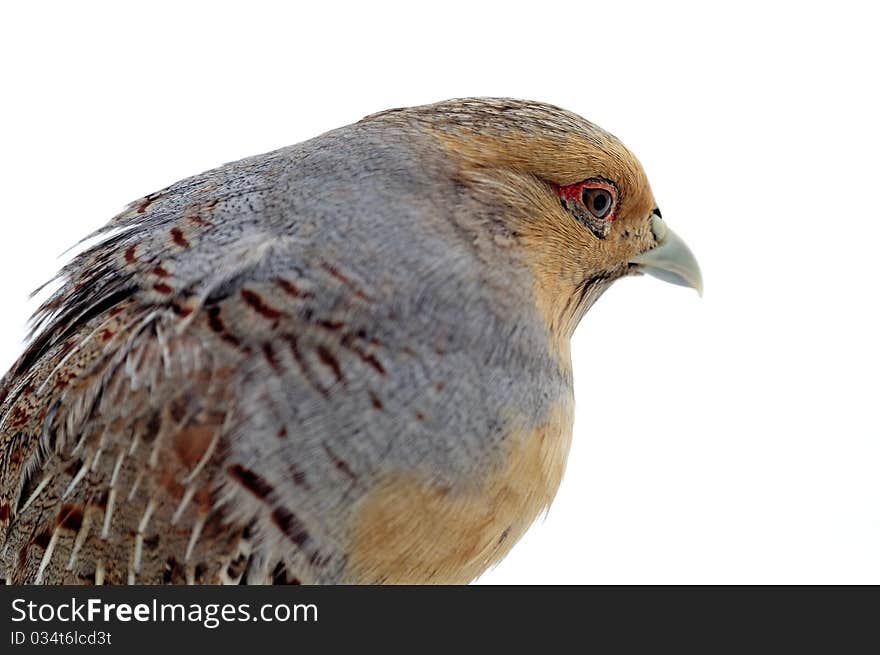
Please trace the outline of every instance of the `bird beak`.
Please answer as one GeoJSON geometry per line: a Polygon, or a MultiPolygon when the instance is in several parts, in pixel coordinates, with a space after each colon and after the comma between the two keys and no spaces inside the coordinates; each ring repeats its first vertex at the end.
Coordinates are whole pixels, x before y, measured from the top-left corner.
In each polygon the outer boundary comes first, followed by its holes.
{"type": "Polygon", "coordinates": [[[665,281],[678,285],[686,286],[695,289],[701,296],[703,287],[701,272],[695,257],[682,239],[665,225],[661,217],[655,213],[652,217],[651,230],[658,245],[634,257],[629,263],[638,265],[641,271],[665,281]]]}

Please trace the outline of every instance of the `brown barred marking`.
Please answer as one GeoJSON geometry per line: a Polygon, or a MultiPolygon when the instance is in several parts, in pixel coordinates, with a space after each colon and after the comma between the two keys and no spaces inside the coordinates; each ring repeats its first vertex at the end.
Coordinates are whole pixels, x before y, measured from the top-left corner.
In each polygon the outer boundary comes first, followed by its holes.
{"type": "Polygon", "coordinates": [[[255,472],[240,465],[232,465],[226,469],[230,476],[254,495],[262,500],[266,499],[274,490],[274,489],[268,482],[255,472]]]}
{"type": "Polygon", "coordinates": [[[269,364],[272,369],[276,372],[281,372],[281,366],[270,343],[267,342],[263,344],[262,350],[265,358],[269,364]]]}
{"type": "Polygon", "coordinates": [[[138,246],[136,244],[129,247],[125,252],[125,259],[127,263],[132,264],[137,261],[136,251],[138,246]]]}
{"type": "Polygon", "coordinates": [[[182,306],[176,303],[172,303],[171,308],[176,315],[180,317],[186,317],[193,313],[193,309],[189,307],[182,306]]]}
{"type": "Polygon", "coordinates": [[[260,295],[253,291],[248,289],[241,289],[241,296],[244,301],[248,305],[258,313],[269,320],[276,320],[282,317],[284,313],[267,304],[260,295]]]}
{"type": "Polygon", "coordinates": [[[207,311],[209,326],[211,330],[220,335],[223,340],[235,347],[240,347],[241,343],[240,339],[232,334],[227,332],[225,324],[220,316],[221,310],[219,306],[210,306],[207,311]]]}
{"type": "Polygon", "coordinates": [[[317,353],[322,364],[331,369],[339,382],[345,382],[345,380],[339,362],[327,348],[322,345],[317,347],[317,353]]]}
{"type": "MultiPolygon", "coordinates": [[[[300,519],[288,509],[282,506],[278,506],[273,509],[271,516],[273,523],[296,545],[303,548],[311,542],[311,538],[300,519]]],[[[265,501],[274,491],[273,487],[264,479],[255,472],[240,465],[229,466],[227,471],[231,477],[261,500],[265,501]]]]}
{"type": "Polygon", "coordinates": [[[174,291],[172,287],[164,283],[155,284],[153,288],[158,292],[166,295],[170,295],[174,291]]]}
{"type": "Polygon", "coordinates": [[[301,585],[302,583],[298,578],[289,576],[289,575],[283,562],[279,562],[272,574],[272,581],[273,585],[301,585]]]}
{"type": "Polygon", "coordinates": [[[346,461],[335,453],[325,442],[323,446],[326,453],[333,463],[336,468],[353,482],[357,481],[358,477],[352,470],[346,461]]]}
{"type": "Polygon", "coordinates": [[[296,336],[292,334],[286,334],[282,337],[288,342],[293,357],[305,379],[318,391],[325,396],[329,396],[329,391],[320,384],[314,377],[311,370],[301,354],[296,336]]]}
{"type": "Polygon", "coordinates": [[[386,375],[386,369],[376,357],[370,353],[367,352],[353,342],[353,338],[351,334],[345,334],[341,340],[341,345],[359,356],[364,362],[368,364],[381,374],[386,375]]]}
{"type": "Polygon", "coordinates": [[[296,545],[303,548],[312,540],[304,525],[295,514],[286,508],[278,506],[272,513],[272,519],[276,526],[296,545]]]}
{"type": "Polygon", "coordinates": [[[342,273],[335,267],[323,262],[322,267],[332,276],[341,282],[355,293],[355,296],[363,300],[371,300],[371,298],[366,294],[348,277],[342,273]]]}
{"type": "Polygon", "coordinates": [[[314,298],[314,294],[310,292],[305,292],[293,283],[283,278],[276,278],[275,282],[284,292],[296,298],[314,298]]]}
{"type": "Polygon", "coordinates": [[[162,277],[168,277],[171,275],[170,272],[161,265],[158,265],[154,267],[153,271],[157,276],[162,277]]]}
{"type": "Polygon", "coordinates": [[[182,248],[190,248],[191,246],[190,242],[186,238],[182,230],[176,227],[172,228],[170,232],[172,237],[175,244],[182,248]]]}
{"type": "Polygon", "coordinates": [[[207,314],[210,328],[217,333],[221,333],[225,332],[225,325],[220,317],[220,307],[216,306],[212,306],[208,308],[207,314]]]}

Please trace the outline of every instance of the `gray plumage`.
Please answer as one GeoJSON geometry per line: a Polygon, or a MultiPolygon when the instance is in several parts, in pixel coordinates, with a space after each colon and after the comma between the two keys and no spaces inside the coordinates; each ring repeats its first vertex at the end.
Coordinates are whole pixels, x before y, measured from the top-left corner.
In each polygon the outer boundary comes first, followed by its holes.
{"type": "Polygon", "coordinates": [[[572,380],[569,338],[586,310],[617,278],[642,271],[700,289],[699,267],[685,244],[663,223],[641,165],[617,139],[572,113],[548,105],[505,99],[466,99],[381,113],[303,143],[209,170],[139,200],[91,237],[99,240],[62,270],[60,288],[36,312],[32,342],[0,384],[0,576],[12,583],[353,583],[470,581],[503,556],[553,498],[562,476],[572,430],[572,380]]]}
{"type": "Polygon", "coordinates": [[[503,207],[480,206],[456,178],[456,167],[415,124],[379,117],[277,151],[232,163],[182,181],[133,204],[96,235],[103,239],[63,269],[63,286],[37,313],[35,341],[3,382],[2,501],[13,508],[0,565],[12,582],[92,580],[100,560],[105,579],[116,581],[213,580],[217,575],[266,582],[273,573],[304,582],[347,582],[344,525],[358,498],[387,471],[421,468],[442,485],[473,477],[498,450],[511,420],[542,419],[548,401],[570,387],[570,379],[547,352],[547,333],[531,308],[529,275],[515,254],[511,232],[497,216],[503,207]],[[211,431],[209,461],[192,461],[188,472],[174,453],[172,432],[202,426],[211,431]],[[86,546],[67,568],[77,531],[64,529],[62,506],[96,514],[86,546]],[[204,507],[191,501],[176,518],[182,496],[208,487],[212,498],[204,507]],[[65,542],[40,570],[42,550],[32,544],[55,538],[65,542]],[[194,529],[206,520],[214,534],[188,542],[194,529]],[[101,535],[112,489],[116,513],[101,535]],[[26,508],[27,496],[47,477],[51,481],[26,508]],[[176,475],[172,492],[158,479],[169,470],[176,475]],[[76,384],[59,390],[57,378],[73,374],[76,384]],[[17,425],[13,411],[24,406],[29,419],[17,425]]]}

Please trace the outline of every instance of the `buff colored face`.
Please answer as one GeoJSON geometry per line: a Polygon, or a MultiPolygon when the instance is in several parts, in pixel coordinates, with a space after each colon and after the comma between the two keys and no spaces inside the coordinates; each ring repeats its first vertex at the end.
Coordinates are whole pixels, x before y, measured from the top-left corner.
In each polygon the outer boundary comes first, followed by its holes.
{"type": "Polygon", "coordinates": [[[552,332],[556,335],[563,350],[585,311],[613,281],[623,276],[644,273],[702,292],[702,278],[697,262],[683,241],[665,225],[645,173],[637,158],[615,137],[572,113],[546,106],[524,108],[495,105],[488,114],[485,107],[473,110],[481,116],[442,123],[433,130],[460,167],[460,176],[476,194],[483,194],[488,202],[504,202],[504,214],[523,245],[524,256],[535,276],[537,302],[552,332]]]}

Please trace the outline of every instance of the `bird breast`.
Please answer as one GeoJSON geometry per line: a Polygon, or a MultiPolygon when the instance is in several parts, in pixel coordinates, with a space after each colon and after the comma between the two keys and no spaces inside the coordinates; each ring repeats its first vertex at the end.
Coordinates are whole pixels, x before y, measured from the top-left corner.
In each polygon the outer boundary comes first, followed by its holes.
{"type": "Polygon", "coordinates": [[[462,584],[471,581],[505,556],[541,512],[549,507],[559,487],[571,441],[572,427],[572,401],[570,397],[554,404],[545,421],[536,427],[511,435],[505,455],[491,471],[468,484],[457,485],[455,489],[434,485],[414,474],[389,476],[362,499],[354,526],[348,574],[354,583],[424,584],[462,584]]]}

